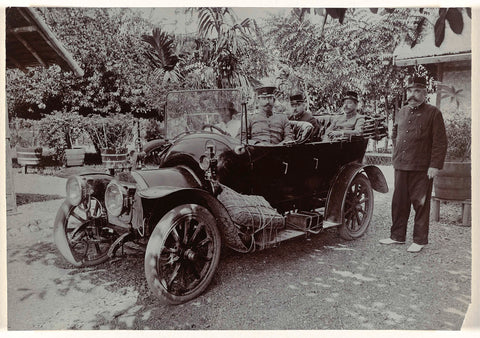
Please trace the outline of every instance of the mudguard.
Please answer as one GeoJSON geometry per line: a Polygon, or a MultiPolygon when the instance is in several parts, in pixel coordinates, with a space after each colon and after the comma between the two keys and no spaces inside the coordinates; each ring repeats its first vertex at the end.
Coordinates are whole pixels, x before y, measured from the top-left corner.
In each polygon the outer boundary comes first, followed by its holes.
{"type": "Polygon", "coordinates": [[[379,168],[373,165],[367,165],[359,163],[349,163],[342,167],[332,183],[328,194],[323,227],[326,228],[340,225],[342,221],[342,208],[343,202],[346,196],[347,190],[355,176],[363,170],[371,183],[373,189],[379,192],[384,193],[388,192],[388,184],[383,174],[379,168]]]}
{"type": "Polygon", "coordinates": [[[135,180],[140,191],[147,190],[154,187],[167,187],[190,188],[199,188],[203,185],[200,179],[193,171],[193,170],[186,166],[175,166],[177,167],[164,168],[147,170],[137,171],[133,171],[131,174],[135,180]]]}
{"type": "Polygon", "coordinates": [[[229,247],[236,251],[246,253],[252,248],[248,246],[240,239],[238,230],[223,204],[207,191],[199,188],[189,187],[156,186],[138,192],[138,196],[142,199],[143,213],[151,214],[149,222],[150,234],[158,222],[168,211],[179,205],[191,203],[201,205],[209,209],[214,216],[217,222],[217,226],[221,233],[223,242],[229,247]]]}

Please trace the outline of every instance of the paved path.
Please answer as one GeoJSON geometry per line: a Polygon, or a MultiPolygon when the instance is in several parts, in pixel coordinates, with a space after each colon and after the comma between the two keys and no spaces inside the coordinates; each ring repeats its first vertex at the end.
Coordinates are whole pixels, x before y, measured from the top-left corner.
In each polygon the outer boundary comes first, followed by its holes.
{"type": "Polygon", "coordinates": [[[36,174],[30,174],[14,173],[14,181],[15,189],[16,193],[28,193],[35,194],[56,195],[65,196],[65,189],[66,179],[53,176],[48,176],[36,174]]]}

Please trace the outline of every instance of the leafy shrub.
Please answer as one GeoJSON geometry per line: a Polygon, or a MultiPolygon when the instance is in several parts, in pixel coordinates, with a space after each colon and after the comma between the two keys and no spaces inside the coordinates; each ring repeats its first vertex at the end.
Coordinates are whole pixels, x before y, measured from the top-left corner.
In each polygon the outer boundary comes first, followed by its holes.
{"type": "Polygon", "coordinates": [[[39,143],[56,151],[53,156],[53,160],[59,161],[63,158],[65,149],[70,149],[75,139],[77,139],[83,133],[82,121],[82,117],[77,113],[62,111],[55,111],[51,114],[46,116],[38,122],[39,130],[39,143]]]}
{"type": "Polygon", "coordinates": [[[147,142],[153,140],[165,137],[164,132],[164,128],[160,128],[160,124],[157,120],[149,119],[144,121],[143,125],[141,127],[144,131],[144,138],[147,142]]]}
{"type": "Polygon", "coordinates": [[[471,158],[471,119],[468,117],[463,117],[462,114],[456,114],[454,118],[445,121],[446,132],[448,140],[448,145],[446,159],[450,161],[469,161],[471,158]]]}
{"type": "Polygon", "coordinates": [[[98,153],[102,148],[125,148],[133,141],[133,129],[135,125],[133,116],[130,114],[117,114],[104,117],[93,115],[83,119],[83,127],[90,137],[98,153]]]}
{"type": "Polygon", "coordinates": [[[33,146],[33,141],[31,135],[27,135],[33,131],[33,125],[32,121],[21,118],[16,118],[9,124],[10,136],[10,146],[13,147],[17,146],[25,147],[29,147],[33,146]]]}

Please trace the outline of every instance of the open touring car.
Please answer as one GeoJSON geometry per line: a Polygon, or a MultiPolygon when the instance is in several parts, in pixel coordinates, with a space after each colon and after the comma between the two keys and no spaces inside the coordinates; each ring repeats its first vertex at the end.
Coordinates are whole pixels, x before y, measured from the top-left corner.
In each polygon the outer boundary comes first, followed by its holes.
{"type": "MultiPolygon", "coordinates": [[[[134,243],[145,250],[145,275],[152,293],[163,302],[177,304],[191,300],[203,292],[210,283],[219,262],[222,245],[244,253],[274,246],[287,239],[308,234],[317,234],[326,228],[337,227],[341,236],[349,240],[362,236],[370,224],[374,205],[372,188],[380,192],[388,192],[386,180],[378,167],[362,163],[369,138],[383,138],[386,134],[384,124],[372,118],[367,119],[363,135],[333,141],[310,137],[308,129],[300,128],[295,143],[279,145],[253,144],[245,130],[250,116],[238,90],[234,90],[173,91],[167,95],[165,110],[166,138],[149,142],[144,147],[144,161],[155,165],[113,175],[102,173],[90,173],[70,177],[66,184],[67,196],[56,216],[54,228],[55,242],[60,252],[69,262],[78,267],[99,264],[114,256],[125,243],[134,243]],[[226,103],[234,107],[240,120],[241,132],[236,139],[217,126],[226,103]]],[[[324,131],[330,117],[318,116],[319,121],[324,131]]]]}

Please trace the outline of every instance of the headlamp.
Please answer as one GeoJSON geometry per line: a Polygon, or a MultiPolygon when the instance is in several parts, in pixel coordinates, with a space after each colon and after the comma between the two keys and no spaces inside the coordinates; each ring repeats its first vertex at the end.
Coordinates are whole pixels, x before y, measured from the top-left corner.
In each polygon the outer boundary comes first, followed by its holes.
{"type": "Polygon", "coordinates": [[[66,185],[66,197],[70,204],[74,206],[78,205],[82,202],[86,195],[86,183],[84,178],[79,176],[72,176],[68,178],[66,185]]]}
{"type": "Polygon", "coordinates": [[[107,186],[105,193],[105,205],[107,210],[111,215],[116,216],[120,216],[124,210],[124,201],[127,194],[126,189],[122,186],[116,181],[112,180],[107,186]]]}

